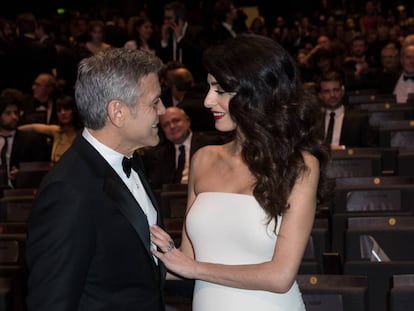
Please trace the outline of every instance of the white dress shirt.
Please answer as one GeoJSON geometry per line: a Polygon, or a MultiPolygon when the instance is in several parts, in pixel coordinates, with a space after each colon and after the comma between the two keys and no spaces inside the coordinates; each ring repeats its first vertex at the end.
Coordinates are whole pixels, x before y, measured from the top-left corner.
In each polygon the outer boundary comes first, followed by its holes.
{"type": "Polygon", "coordinates": [[[186,139],[182,144],[176,144],[175,147],[175,156],[176,154],[175,161],[175,167],[177,167],[178,163],[179,151],[179,147],[182,145],[186,146],[185,147],[185,163],[182,174],[181,183],[183,184],[187,184],[188,182],[189,167],[190,157],[190,150],[191,146],[192,132],[190,132],[190,133],[186,139]]]}
{"type": "MultiPolygon", "coordinates": [[[[157,212],[143,186],[139,176],[134,170],[131,170],[130,178],[128,178],[123,170],[122,163],[124,155],[119,153],[103,144],[90,134],[90,132],[85,128],[82,133],[83,137],[94,147],[115,171],[120,177],[125,184],[133,195],[135,199],[138,203],[147,218],[149,226],[153,225],[157,223],[157,212]]],[[[151,248],[156,248],[156,246],[152,244],[151,248]]],[[[153,259],[157,262],[156,258],[153,259]]]]}
{"type": "Polygon", "coordinates": [[[334,110],[330,110],[328,109],[326,110],[325,119],[325,133],[327,132],[328,124],[329,124],[330,114],[331,112],[335,112],[335,120],[332,139],[332,145],[339,145],[340,143],[340,139],[342,126],[344,115],[344,107],[342,104],[340,107],[334,110]]]}
{"type": "Polygon", "coordinates": [[[410,93],[414,93],[414,81],[410,79],[404,81],[404,72],[399,78],[397,82],[393,92],[396,96],[396,102],[399,103],[405,103],[407,102],[408,94],[410,93]]]}

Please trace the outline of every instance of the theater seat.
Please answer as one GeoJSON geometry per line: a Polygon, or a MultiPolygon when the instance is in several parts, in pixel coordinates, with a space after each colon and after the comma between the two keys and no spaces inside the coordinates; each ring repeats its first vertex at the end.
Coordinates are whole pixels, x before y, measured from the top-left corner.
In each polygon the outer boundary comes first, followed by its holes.
{"type": "Polygon", "coordinates": [[[334,310],[353,311],[368,311],[368,299],[367,295],[368,289],[368,282],[367,277],[358,275],[328,275],[321,274],[317,275],[297,275],[297,281],[304,299],[307,311],[330,311],[334,310]]]}
{"type": "Polygon", "coordinates": [[[390,290],[390,311],[402,311],[409,310],[413,309],[414,303],[414,274],[400,274],[398,275],[393,275],[393,282],[392,287],[390,290]]]}

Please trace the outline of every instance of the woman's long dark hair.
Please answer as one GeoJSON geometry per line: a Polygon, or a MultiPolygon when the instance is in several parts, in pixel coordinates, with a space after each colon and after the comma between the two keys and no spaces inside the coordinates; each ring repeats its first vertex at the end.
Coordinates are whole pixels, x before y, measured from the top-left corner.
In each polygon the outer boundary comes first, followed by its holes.
{"type": "Polygon", "coordinates": [[[306,172],[307,168],[304,161],[302,152],[306,151],[315,156],[319,161],[321,170],[318,191],[318,199],[322,201],[326,190],[325,166],[328,158],[328,152],[324,147],[320,139],[319,106],[315,97],[305,91],[295,62],[284,48],[271,39],[264,36],[249,34],[239,36],[220,45],[212,46],[205,51],[203,58],[204,65],[207,70],[217,81],[224,91],[237,93],[230,101],[229,108],[230,114],[238,126],[237,130],[243,135],[242,155],[243,159],[256,179],[253,194],[269,216],[276,219],[277,215],[283,214],[289,207],[287,201],[296,180],[306,172]]]}

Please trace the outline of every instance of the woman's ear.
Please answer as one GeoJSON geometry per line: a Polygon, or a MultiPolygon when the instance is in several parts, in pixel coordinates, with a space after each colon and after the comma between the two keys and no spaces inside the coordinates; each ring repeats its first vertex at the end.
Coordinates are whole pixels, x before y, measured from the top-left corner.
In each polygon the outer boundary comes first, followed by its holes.
{"type": "Polygon", "coordinates": [[[122,127],[123,124],[125,119],[125,111],[126,107],[123,103],[118,100],[111,100],[108,105],[107,108],[108,117],[112,124],[117,127],[122,127]]]}

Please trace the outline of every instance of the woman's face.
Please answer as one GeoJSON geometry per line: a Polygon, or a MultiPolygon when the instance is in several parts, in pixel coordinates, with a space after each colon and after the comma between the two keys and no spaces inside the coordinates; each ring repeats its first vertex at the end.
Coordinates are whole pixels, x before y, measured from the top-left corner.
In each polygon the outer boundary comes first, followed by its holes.
{"type": "Polygon", "coordinates": [[[138,26],[138,31],[141,38],[141,39],[146,40],[147,40],[152,36],[153,32],[153,27],[151,22],[147,21],[148,22],[144,22],[139,28],[138,26]]]}
{"type": "Polygon", "coordinates": [[[57,115],[59,123],[63,125],[71,124],[73,120],[73,110],[70,106],[64,105],[59,105],[61,106],[57,106],[57,115]]]}
{"type": "Polygon", "coordinates": [[[229,105],[230,99],[236,94],[232,92],[227,92],[223,90],[214,77],[210,74],[208,74],[207,80],[210,87],[204,101],[204,106],[209,109],[212,113],[215,121],[215,126],[217,130],[225,132],[230,131],[236,129],[237,125],[233,120],[229,112],[229,105]]]}

